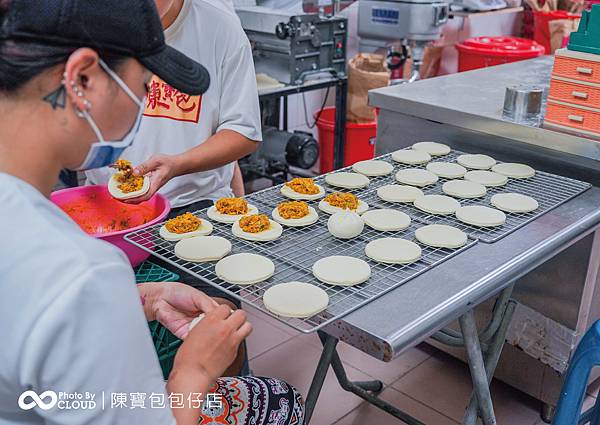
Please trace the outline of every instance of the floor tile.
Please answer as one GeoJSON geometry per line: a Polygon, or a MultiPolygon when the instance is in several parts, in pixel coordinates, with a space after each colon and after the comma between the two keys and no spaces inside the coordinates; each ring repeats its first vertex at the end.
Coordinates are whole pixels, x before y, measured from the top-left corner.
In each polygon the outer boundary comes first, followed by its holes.
{"type": "MultiPolygon", "coordinates": [[[[397,391],[388,386],[381,394],[381,398],[421,421],[430,425],[457,425],[458,423],[397,391]]],[[[335,423],[335,425],[363,425],[367,424],[386,425],[397,425],[404,424],[404,422],[365,402],[363,402],[360,406],[335,423]]]]}
{"type": "MultiPolygon", "coordinates": [[[[259,356],[252,361],[251,366],[255,375],[260,376],[269,376],[282,379],[294,386],[306,397],[321,351],[307,342],[307,338],[299,337],[290,340],[259,356]]],[[[330,425],[360,405],[362,399],[341,389],[331,369],[329,369],[311,423],[315,425],[330,425]]],[[[346,371],[350,379],[357,380],[370,380],[369,376],[346,364],[346,371]]]]}
{"type": "MultiPolygon", "coordinates": [[[[393,384],[395,389],[459,422],[461,421],[472,389],[468,367],[463,363],[443,353],[439,352],[434,355],[393,384]]],[[[539,402],[500,382],[494,381],[492,385],[492,396],[497,417],[499,424],[533,424],[539,417],[539,402]]]]}
{"type": "Polygon", "coordinates": [[[253,327],[253,331],[247,339],[248,358],[251,360],[260,355],[270,350],[288,340],[294,338],[294,336],[290,335],[266,320],[262,317],[249,314],[248,319],[253,327]]]}

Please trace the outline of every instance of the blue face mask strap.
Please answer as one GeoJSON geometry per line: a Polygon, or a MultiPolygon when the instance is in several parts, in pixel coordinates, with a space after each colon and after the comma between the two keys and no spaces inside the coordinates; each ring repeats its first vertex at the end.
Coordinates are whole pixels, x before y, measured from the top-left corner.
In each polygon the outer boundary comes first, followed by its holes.
{"type": "Polygon", "coordinates": [[[143,101],[138,98],[133,92],[115,72],[111,69],[108,66],[102,59],[99,59],[99,64],[108,75],[115,80],[115,81],[121,88],[138,106],[143,107],[143,101]]]}

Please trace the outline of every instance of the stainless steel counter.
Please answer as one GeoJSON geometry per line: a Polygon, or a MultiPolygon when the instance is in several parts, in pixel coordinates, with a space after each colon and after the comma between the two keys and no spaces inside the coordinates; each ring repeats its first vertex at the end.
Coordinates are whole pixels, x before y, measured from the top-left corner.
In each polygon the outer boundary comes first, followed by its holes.
{"type": "Polygon", "coordinates": [[[512,123],[502,118],[502,111],[505,87],[517,84],[532,84],[548,87],[553,60],[552,56],[544,56],[535,59],[420,81],[414,84],[387,87],[371,91],[369,98],[371,104],[383,110],[395,112],[461,128],[494,136],[504,137],[523,144],[547,150],[552,150],[575,156],[585,166],[592,166],[589,160],[600,160],[600,144],[592,140],[541,128],[512,123]]]}

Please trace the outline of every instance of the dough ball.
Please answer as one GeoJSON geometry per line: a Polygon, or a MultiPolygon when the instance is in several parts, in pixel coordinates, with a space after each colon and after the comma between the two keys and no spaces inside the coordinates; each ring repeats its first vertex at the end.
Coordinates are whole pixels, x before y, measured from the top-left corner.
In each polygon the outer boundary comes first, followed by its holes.
{"type": "Polygon", "coordinates": [[[239,253],[224,258],[217,263],[215,267],[215,272],[219,278],[229,283],[240,285],[248,285],[258,283],[268,279],[275,273],[275,265],[271,260],[263,256],[251,253],[239,253]]]}
{"type": "Polygon", "coordinates": [[[468,224],[481,227],[494,227],[503,225],[506,220],[506,216],[504,212],[492,208],[476,205],[474,206],[466,206],[459,208],[456,212],[456,218],[461,221],[468,224]]]}
{"type": "Polygon", "coordinates": [[[355,172],[371,177],[383,176],[391,174],[394,168],[393,165],[385,161],[379,160],[368,160],[364,161],[360,161],[353,164],[352,168],[355,172]]]}
{"type": "Polygon", "coordinates": [[[392,184],[383,186],[377,189],[377,193],[378,197],[385,201],[389,202],[398,203],[412,203],[417,198],[424,195],[423,191],[413,186],[392,184]]]}
{"type": "Polygon", "coordinates": [[[403,230],[409,227],[411,223],[411,218],[403,212],[391,209],[377,209],[375,210],[367,211],[361,217],[365,224],[374,229],[380,231],[388,231],[390,232],[403,230]]]}
{"type": "Polygon", "coordinates": [[[491,204],[495,207],[503,211],[513,213],[526,213],[534,211],[539,208],[539,203],[532,197],[516,193],[502,193],[491,196],[491,204]]]}
{"type": "Polygon", "coordinates": [[[447,248],[454,249],[459,248],[467,244],[468,239],[466,233],[459,229],[448,225],[433,224],[421,227],[415,231],[415,238],[421,243],[428,246],[439,248],[447,248]]]}
{"type": "Polygon", "coordinates": [[[442,187],[442,191],[448,195],[458,198],[470,199],[482,197],[486,195],[487,191],[486,187],[482,184],[470,181],[464,180],[450,180],[452,181],[445,182],[442,187]]]}
{"type": "Polygon", "coordinates": [[[427,152],[410,149],[403,149],[396,151],[391,154],[392,159],[397,162],[410,165],[415,165],[427,163],[431,160],[431,156],[427,152]]]}
{"type": "Polygon", "coordinates": [[[507,177],[501,174],[489,171],[477,170],[467,172],[464,177],[466,181],[470,181],[481,184],[487,187],[497,187],[505,185],[508,181],[507,177]]]}
{"type": "Polygon", "coordinates": [[[256,206],[248,204],[248,211],[246,214],[234,215],[223,214],[218,211],[214,205],[210,207],[207,211],[207,215],[210,219],[222,223],[229,224],[235,222],[245,215],[254,215],[258,214],[258,210],[256,206]]]}
{"type": "Polygon", "coordinates": [[[266,308],[273,313],[284,317],[301,318],[305,318],[313,316],[325,310],[329,303],[329,296],[324,290],[315,285],[302,282],[288,282],[274,285],[267,290],[263,295],[263,302],[266,308]]]}
{"type": "Polygon", "coordinates": [[[187,238],[180,241],[175,245],[174,252],[177,257],[190,262],[206,262],[220,260],[231,252],[232,244],[225,238],[217,236],[198,236],[191,238],[187,238]]]}
{"type": "Polygon", "coordinates": [[[322,282],[333,285],[346,286],[351,286],[360,284],[368,280],[371,275],[371,269],[368,263],[362,259],[346,256],[329,256],[321,259],[314,263],[312,269],[314,276],[322,282]]]}
{"type": "Polygon", "coordinates": [[[365,175],[356,173],[348,172],[340,172],[336,173],[325,175],[325,180],[329,185],[342,188],[351,189],[358,189],[366,187],[369,185],[369,179],[365,175]]]}
{"type": "Polygon", "coordinates": [[[335,237],[342,239],[350,239],[359,235],[364,230],[364,223],[360,216],[356,213],[351,211],[347,210],[336,212],[329,217],[327,224],[329,232],[335,237]]]}
{"type": "Polygon", "coordinates": [[[438,176],[429,171],[421,169],[413,168],[408,169],[404,169],[400,170],[396,173],[396,179],[401,183],[414,186],[422,187],[436,183],[438,180],[438,176]]]}
{"type": "Polygon", "coordinates": [[[126,200],[136,198],[145,195],[150,189],[150,178],[146,176],[144,178],[143,185],[141,189],[133,192],[126,193],[122,191],[118,188],[119,183],[116,179],[116,174],[113,174],[109,180],[107,188],[109,192],[112,197],[118,200],[126,200]]]}
{"type": "Polygon", "coordinates": [[[519,179],[534,177],[536,172],[533,168],[529,166],[524,164],[514,163],[501,163],[493,166],[492,171],[497,173],[502,174],[508,177],[519,179]]]}
{"type": "Polygon", "coordinates": [[[426,169],[440,177],[450,179],[461,178],[467,173],[467,169],[460,165],[455,163],[441,162],[432,162],[427,165],[426,169]]]}
{"type": "Polygon", "coordinates": [[[432,156],[441,156],[449,154],[451,150],[450,146],[440,143],[423,141],[425,142],[419,142],[412,145],[412,149],[419,151],[423,151],[427,153],[432,156]]]}
{"type": "Polygon", "coordinates": [[[250,241],[262,242],[266,242],[273,241],[279,238],[283,234],[283,229],[281,225],[275,221],[269,219],[270,225],[270,229],[257,233],[253,233],[244,231],[240,226],[239,221],[236,221],[232,226],[232,231],[233,235],[239,238],[250,241]]]}
{"type": "Polygon", "coordinates": [[[491,168],[496,164],[496,160],[488,155],[478,154],[464,154],[457,157],[458,164],[470,169],[483,170],[487,170],[491,168]]]}
{"type": "Polygon", "coordinates": [[[378,262],[389,264],[409,264],[419,260],[421,257],[422,250],[418,245],[411,241],[399,238],[383,238],[370,241],[365,248],[365,254],[370,258],[378,262]]]}
{"type": "Polygon", "coordinates": [[[453,214],[461,206],[460,203],[453,198],[442,195],[425,195],[414,200],[414,206],[419,209],[428,213],[442,215],[446,215],[453,214]]]}

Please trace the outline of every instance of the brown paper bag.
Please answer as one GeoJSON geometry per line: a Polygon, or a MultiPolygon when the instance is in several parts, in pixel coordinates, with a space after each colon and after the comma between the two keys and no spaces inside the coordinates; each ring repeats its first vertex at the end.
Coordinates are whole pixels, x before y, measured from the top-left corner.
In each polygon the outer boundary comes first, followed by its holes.
{"type": "Polygon", "coordinates": [[[549,29],[551,50],[550,54],[552,54],[558,49],[562,47],[563,39],[571,34],[571,32],[576,31],[579,25],[579,19],[560,19],[548,22],[549,29]]]}
{"type": "Polygon", "coordinates": [[[390,74],[385,62],[384,55],[360,53],[348,61],[348,86],[347,109],[347,120],[350,122],[359,123],[372,122],[376,120],[375,110],[368,105],[368,91],[372,89],[383,87],[389,85],[390,74]]]}

